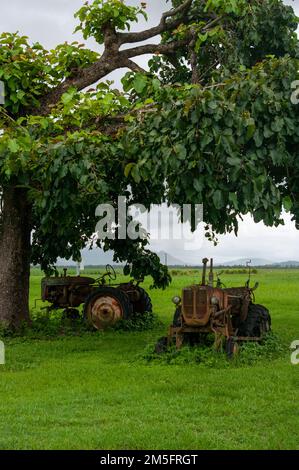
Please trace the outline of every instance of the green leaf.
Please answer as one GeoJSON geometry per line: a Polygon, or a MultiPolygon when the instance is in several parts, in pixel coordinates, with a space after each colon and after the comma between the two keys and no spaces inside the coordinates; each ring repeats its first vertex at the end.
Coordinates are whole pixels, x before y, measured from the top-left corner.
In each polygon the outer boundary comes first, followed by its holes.
{"type": "Polygon", "coordinates": [[[290,196],[287,196],[283,198],[283,206],[286,212],[290,212],[293,206],[293,202],[290,196]]]}
{"type": "Polygon", "coordinates": [[[257,130],[254,135],[254,139],[255,143],[258,148],[262,146],[264,138],[264,137],[261,131],[259,130],[257,130]]]}
{"type": "Polygon", "coordinates": [[[185,159],[187,155],[187,151],[185,146],[183,144],[179,143],[180,144],[176,144],[174,148],[177,155],[180,160],[184,160],[185,159]]]}
{"type": "Polygon", "coordinates": [[[18,140],[12,139],[10,139],[8,143],[9,150],[13,153],[17,153],[20,149],[20,147],[17,141],[18,140]]]}
{"type": "Polygon", "coordinates": [[[216,190],[213,195],[213,202],[216,208],[217,209],[219,210],[223,208],[224,207],[224,203],[222,191],[218,190],[216,190]]]}
{"type": "Polygon", "coordinates": [[[241,163],[241,160],[239,156],[234,156],[234,155],[227,158],[227,163],[228,161],[229,165],[233,166],[237,166],[239,167],[241,163]]]}
{"type": "Polygon", "coordinates": [[[137,93],[140,94],[142,93],[147,85],[147,77],[143,75],[138,73],[135,77],[133,81],[133,86],[137,93]]]}
{"type": "Polygon", "coordinates": [[[236,210],[238,210],[239,207],[237,194],[235,193],[229,193],[229,200],[233,205],[236,210]]]}
{"type": "Polygon", "coordinates": [[[204,186],[202,180],[197,179],[196,178],[193,182],[194,189],[199,193],[201,193],[203,189],[204,186]]]}
{"type": "Polygon", "coordinates": [[[249,140],[252,138],[255,133],[256,127],[255,122],[253,118],[251,118],[247,120],[247,126],[246,139],[249,140]]]}
{"type": "Polygon", "coordinates": [[[276,165],[280,165],[283,163],[284,159],[284,153],[278,148],[277,148],[270,150],[270,152],[271,158],[275,166],[276,165]]]}
{"type": "Polygon", "coordinates": [[[213,110],[216,110],[218,107],[218,103],[215,101],[210,101],[208,104],[209,108],[213,110]]]}
{"type": "Polygon", "coordinates": [[[126,178],[128,178],[128,177],[130,174],[132,170],[136,164],[137,163],[130,163],[126,165],[124,172],[126,178]]]}
{"type": "Polygon", "coordinates": [[[200,145],[202,150],[208,146],[213,140],[213,136],[208,134],[209,133],[205,133],[201,139],[200,140],[200,145]]]}
{"type": "Polygon", "coordinates": [[[132,176],[134,180],[137,184],[139,184],[141,180],[141,177],[138,166],[136,165],[135,164],[131,171],[132,176]]]}

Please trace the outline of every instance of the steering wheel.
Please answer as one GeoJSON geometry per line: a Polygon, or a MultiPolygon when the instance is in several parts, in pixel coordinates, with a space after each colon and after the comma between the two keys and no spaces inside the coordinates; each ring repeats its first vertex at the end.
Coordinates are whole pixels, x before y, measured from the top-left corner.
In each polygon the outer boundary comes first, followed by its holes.
{"type": "Polygon", "coordinates": [[[107,264],[106,267],[106,274],[109,278],[109,279],[113,281],[116,280],[117,275],[115,269],[109,264],[107,264]]]}

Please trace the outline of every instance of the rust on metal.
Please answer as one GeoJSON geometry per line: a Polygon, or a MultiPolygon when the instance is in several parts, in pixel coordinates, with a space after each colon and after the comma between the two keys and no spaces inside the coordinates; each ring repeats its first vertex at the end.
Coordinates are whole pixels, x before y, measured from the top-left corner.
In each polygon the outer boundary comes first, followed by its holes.
{"type": "Polygon", "coordinates": [[[225,340],[229,348],[229,355],[234,355],[238,349],[238,343],[245,341],[253,341],[257,342],[261,341],[266,333],[270,330],[271,318],[267,309],[260,305],[255,307],[253,291],[257,288],[258,284],[251,288],[249,287],[249,279],[244,286],[231,288],[223,288],[218,273],[216,288],[214,284],[213,261],[211,258],[208,285],[206,279],[208,259],[204,257],[203,264],[202,282],[182,289],[181,299],[180,312],[180,319],[174,318],[174,324],[170,326],[168,333],[167,340],[168,345],[174,343],[178,349],[182,347],[184,339],[209,333],[213,333],[215,337],[214,345],[216,349],[220,348],[225,340]],[[250,311],[253,312],[251,322],[246,326],[250,311]],[[258,331],[259,335],[253,334],[258,331]]]}
{"type": "Polygon", "coordinates": [[[99,297],[91,304],[89,313],[89,317],[90,321],[95,328],[100,330],[105,329],[114,325],[121,319],[123,318],[123,312],[122,307],[119,301],[115,298],[111,296],[106,296],[104,297],[99,297]]]}
{"type": "Polygon", "coordinates": [[[95,329],[105,329],[114,325],[123,318],[128,319],[136,313],[143,314],[152,310],[151,300],[146,291],[139,286],[140,281],[136,281],[132,280],[125,283],[110,283],[116,279],[116,272],[112,266],[106,265],[106,271],[97,279],[80,276],[68,276],[66,268],[61,276],[53,276],[42,279],[41,288],[42,293],[41,300],[48,303],[47,307],[48,311],[59,309],[64,309],[66,316],[80,315],[78,308],[84,303],[83,315],[95,329]],[[106,278],[110,278],[108,283],[106,278]]]}

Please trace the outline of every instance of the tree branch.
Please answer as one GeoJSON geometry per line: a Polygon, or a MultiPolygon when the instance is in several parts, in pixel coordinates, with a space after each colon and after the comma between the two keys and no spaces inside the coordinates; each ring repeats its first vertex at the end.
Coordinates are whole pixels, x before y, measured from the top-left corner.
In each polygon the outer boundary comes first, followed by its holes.
{"type": "MultiPolygon", "coordinates": [[[[52,108],[59,101],[61,97],[70,87],[74,87],[80,91],[94,84],[115,70],[122,68],[129,68],[134,71],[145,72],[139,65],[129,59],[146,54],[168,54],[175,53],[178,48],[188,46],[192,38],[192,32],[187,32],[186,37],[184,39],[163,44],[145,44],[119,51],[122,43],[129,42],[139,42],[159,34],[164,31],[173,29],[182,22],[182,18],[167,22],[168,18],[186,13],[192,4],[193,0],[185,0],[180,6],[164,13],[158,26],[142,32],[134,33],[118,33],[108,22],[103,28],[105,49],[103,54],[97,62],[83,69],[77,70],[75,74],[67,78],[59,85],[55,88],[49,90],[42,99],[38,108],[29,110],[30,114],[46,115],[50,113],[52,108]]],[[[203,27],[202,31],[206,31],[220,21],[220,17],[214,18],[203,27]]]]}
{"type": "Polygon", "coordinates": [[[161,18],[160,23],[156,26],[144,31],[139,32],[123,33],[118,33],[118,37],[121,44],[130,43],[141,42],[159,35],[164,32],[174,29],[179,26],[182,22],[182,18],[179,18],[170,22],[167,22],[167,19],[174,16],[186,13],[192,4],[193,0],[186,0],[178,7],[170,10],[164,13],[161,18]]]}
{"type": "MultiPolygon", "coordinates": [[[[134,108],[124,113],[113,115],[101,115],[96,117],[89,121],[87,121],[79,127],[77,125],[73,126],[68,126],[64,128],[64,133],[79,131],[79,130],[92,128],[93,131],[98,132],[105,135],[109,137],[113,137],[120,131],[127,128],[129,124],[127,120],[128,116],[137,116],[141,120],[143,120],[145,115],[152,113],[156,113],[159,109],[159,102],[153,102],[145,105],[141,108],[134,108]]],[[[221,83],[216,83],[213,85],[208,86],[204,86],[196,84],[193,86],[200,86],[199,90],[203,91],[220,87],[224,87],[227,83],[223,82],[221,83]]]]}
{"type": "Polygon", "coordinates": [[[167,54],[176,51],[178,48],[186,46],[189,43],[191,35],[187,34],[185,39],[168,43],[162,44],[148,44],[137,46],[133,48],[123,50],[119,52],[119,58],[128,58],[135,57],[146,54],[167,54]]]}
{"type": "Polygon", "coordinates": [[[147,71],[141,67],[135,62],[129,59],[127,61],[127,67],[131,70],[138,73],[143,73],[143,74],[147,73],[147,71]]]}
{"type": "Polygon", "coordinates": [[[110,51],[105,51],[99,60],[85,69],[81,69],[76,76],[69,77],[57,87],[50,91],[41,100],[40,107],[32,111],[31,114],[48,115],[51,109],[60,99],[63,94],[71,87],[75,87],[80,91],[92,85],[113,71],[122,68],[129,68],[132,70],[144,73],[143,69],[128,59],[146,54],[166,54],[174,51],[188,44],[189,36],[186,39],[165,44],[148,44],[129,49],[124,50],[110,55],[110,51]]]}
{"type": "Polygon", "coordinates": [[[208,31],[217,24],[223,19],[223,16],[217,16],[209,21],[202,29],[202,31],[203,33],[208,31]]]}
{"type": "Polygon", "coordinates": [[[98,61],[88,67],[79,70],[75,76],[69,77],[63,82],[55,88],[50,90],[40,101],[40,106],[34,110],[30,110],[30,114],[46,115],[51,112],[51,108],[57,104],[63,94],[71,87],[75,87],[79,91],[80,91],[92,85],[106,76],[113,71],[123,67],[127,67],[127,64],[121,64],[118,55],[113,56],[109,59],[108,54],[104,54],[98,61]]]}

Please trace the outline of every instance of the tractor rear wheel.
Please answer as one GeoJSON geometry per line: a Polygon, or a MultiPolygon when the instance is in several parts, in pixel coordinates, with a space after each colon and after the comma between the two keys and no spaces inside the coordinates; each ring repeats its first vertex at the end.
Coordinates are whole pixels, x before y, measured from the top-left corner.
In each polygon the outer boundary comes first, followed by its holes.
{"type": "Polygon", "coordinates": [[[253,337],[260,337],[267,333],[271,330],[271,317],[269,313],[268,309],[261,305],[257,304],[249,304],[248,314],[246,320],[239,325],[238,336],[253,337]]]}
{"type": "Polygon", "coordinates": [[[100,287],[87,298],[84,307],[84,316],[89,323],[95,328],[99,330],[104,330],[115,325],[119,321],[122,319],[127,319],[132,316],[133,310],[132,305],[127,295],[121,290],[111,287],[100,287]]]}
{"type": "Polygon", "coordinates": [[[150,297],[146,291],[142,287],[138,286],[137,285],[137,289],[140,294],[140,298],[138,302],[138,312],[137,309],[135,313],[140,313],[142,314],[146,312],[149,313],[151,313],[153,309],[152,306],[152,302],[150,297]]]}

